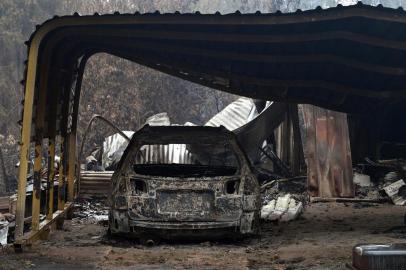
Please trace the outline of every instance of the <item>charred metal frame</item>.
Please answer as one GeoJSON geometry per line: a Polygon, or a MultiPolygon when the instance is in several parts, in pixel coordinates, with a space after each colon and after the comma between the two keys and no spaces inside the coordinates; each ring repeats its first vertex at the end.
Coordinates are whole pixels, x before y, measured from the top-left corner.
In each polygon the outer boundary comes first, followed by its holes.
{"type": "Polygon", "coordinates": [[[49,201],[47,221],[39,224],[39,176],[44,138],[49,140],[49,171],[48,182],[53,181],[54,148],[63,146],[61,183],[67,183],[68,203],[61,201],[58,208],[66,211],[74,197],[74,185],[76,145],[76,127],[81,84],[84,69],[87,59],[92,55],[99,52],[112,54],[196,83],[232,93],[268,100],[309,103],[340,111],[351,112],[366,111],[397,102],[405,102],[406,68],[406,14],[402,8],[398,10],[360,5],[333,8],[325,10],[300,11],[290,14],[260,14],[210,14],[137,14],[119,14],[105,15],[56,17],[39,26],[27,43],[28,53],[24,83],[25,89],[24,95],[16,224],[15,236],[18,244],[28,242],[51,223],[61,210],[52,214],[53,203],[49,201]],[[33,231],[23,236],[25,206],[25,189],[31,143],[35,144],[35,178],[33,206],[33,231]]]}
{"type": "MultiPolygon", "coordinates": [[[[136,230],[146,231],[154,229],[159,229],[154,233],[166,236],[165,230],[169,230],[171,235],[177,234],[182,235],[185,231],[196,232],[213,229],[230,229],[235,234],[254,234],[258,232],[260,205],[261,207],[259,184],[251,170],[248,158],[237,141],[236,135],[223,127],[175,126],[156,127],[147,125],[134,134],[119,163],[112,177],[111,183],[110,206],[110,232],[124,233],[129,235],[136,234],[136,230]],[[161,176],[137,175],[133,168],[137,152],[142,145],[167,144],[229,144],[239,164],[239,170],[235,175],[225,176],[209,176],[180,178],[176,176],[161,176]],[[177,217],[158,212],[156,208],[158,204],[158,192],[177,192],[196,193],[206,191],[212,192],[214,205],[208,212],[203,221],[201,216],[193,217],[175,209],[177,217]],[[133,177],[137,177],[146,183],[149,188],[146,195],[133,196],[133,187],[129,179],[133,177]],[[235,194],[226,194],[224,188],[225,184],[236,179],[240,182],[235,194]]],[[[191,197],[187,205],[192,205],[195,198],[191,197]]],[[[210,232],[205,235],[210,236],[214,232],[210,232]]]]}

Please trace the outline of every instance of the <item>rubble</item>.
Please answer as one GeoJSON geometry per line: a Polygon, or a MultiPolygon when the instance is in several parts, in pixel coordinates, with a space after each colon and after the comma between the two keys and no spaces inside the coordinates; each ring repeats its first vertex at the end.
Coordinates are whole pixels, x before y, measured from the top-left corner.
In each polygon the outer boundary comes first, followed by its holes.
{"type": "Polygon", "coordinates": [[[286,178],[273,180],[262,185],[261,188],[263,206],[272,200],[276,200],[277,198],[286,194],[290,194],[293,198],[304,203],[308,200],[307,187],[307,178],[300,176],[301,177],[286,178]]]}
{"type": "Polygon", "coordinates": [[[0,245],[3,246],[7,244],[8,233],[9,227],[9,223],[6,221],[1,221],[0,224],[0,245]]]}
{"type": "Polygon", "coordinates": [[[109,208],[103,201],[99,201],[93,200],[89,201],[85,200],[74,204],[73,209],[73,215],[72,222],[78,224],[98,224],[107,225],[108,221],[108,214],[109,208]]]}
{"type": "Polygon", "coordinates": [[[0,214],[0,246],[3,246],[7,244],[7,240],[9,227],[9,223],[4,215],[0,214]]]}
{"type": "Polygon", "coordinates": [[[356,184],[362,187],[370,187],[372,185],[370,176],[368,175],[355,172],[353,178],[354,184],[356,184]]]}
{"type": "Polygon", "coordinates": [[[406,184],[402,179],[395,182],[384,187],[383,189],[390,198],[395,205],[405,206],[406,204],[406,197],[404,196],[399,195],[399,191],[402,189],[403,191],[402,187],[406,187],[406,184]]]}
{"type": "Polygon", "coordinates": [[[261,211],[261,219],[269,221],[276,221],[287,222],[296,219],[304,210],[304,206],[308,199],[306,184],[306,177],[293,177],[295,178],[283,179],[277,179],[262,185],[261,187],[262,193],[263,205],[261,211]]]}
{"type": "Polygon", "coordinates": [[[373,161],[369,158],[365,158],[366,164],[359,164],[355,167],[354,172],[355,196],[357,198],[368,200],[373,200],[380,202],[390,201],[396,205],[406,205],[406,196],[402,196],[403,189],[406,188],[405,182],[402,179],[402,175],[404,175],[405,171],[404,161],[399,159],[373,161]]]}

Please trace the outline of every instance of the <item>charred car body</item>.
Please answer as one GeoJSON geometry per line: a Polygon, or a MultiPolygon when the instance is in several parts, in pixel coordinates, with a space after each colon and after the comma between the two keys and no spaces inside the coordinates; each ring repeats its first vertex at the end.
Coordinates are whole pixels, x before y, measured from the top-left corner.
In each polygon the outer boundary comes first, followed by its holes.
{"type": "Polygon", "coordinates": [[[147,125],[134,134],[120,161],[112,179],[112,191],[110,199],[111,207],[109,218],[109,229],[112,234],[125,234],[130,236],[141,237],[145,235],[153,235],[160,238],[168,238],[191,235],[209,237],[254,234],[258,232],[260,204],[259,184],[251,171],[247,157],[238,145],[234,134],[221,127],[159,126],[151,126],[147,125]]]}

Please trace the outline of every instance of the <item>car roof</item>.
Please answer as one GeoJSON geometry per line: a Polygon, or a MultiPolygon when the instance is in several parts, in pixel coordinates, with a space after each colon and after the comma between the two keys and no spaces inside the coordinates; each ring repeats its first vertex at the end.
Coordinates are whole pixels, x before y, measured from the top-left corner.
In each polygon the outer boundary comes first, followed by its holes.
{"type": "Polygon", "coordinates": [[[133,135],[131,142],[136,141],[143,144],[167,144],[171,143],[188,144],[199,143],[199,144],[222,143],[232,141],[236,139],[235,134],[228,130],[222,126],[218,127],[196,126],[155,126],[145,125],[133,135]]]}

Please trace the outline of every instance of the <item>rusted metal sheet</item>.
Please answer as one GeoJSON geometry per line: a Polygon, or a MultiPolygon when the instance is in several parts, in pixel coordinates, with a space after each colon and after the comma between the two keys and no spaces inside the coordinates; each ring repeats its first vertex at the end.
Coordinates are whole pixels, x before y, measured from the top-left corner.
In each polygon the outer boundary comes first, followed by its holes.
{"type": "Polygon", "coordinates": [[[347,118],[346,114],[325,109],[310,105],[300,105],[302,139],[304,143],[304,150],[308,173],[308,188],[311,196],[320,197],[354,197],[354,191],[352,173],[352,165],[347,118]]]}

